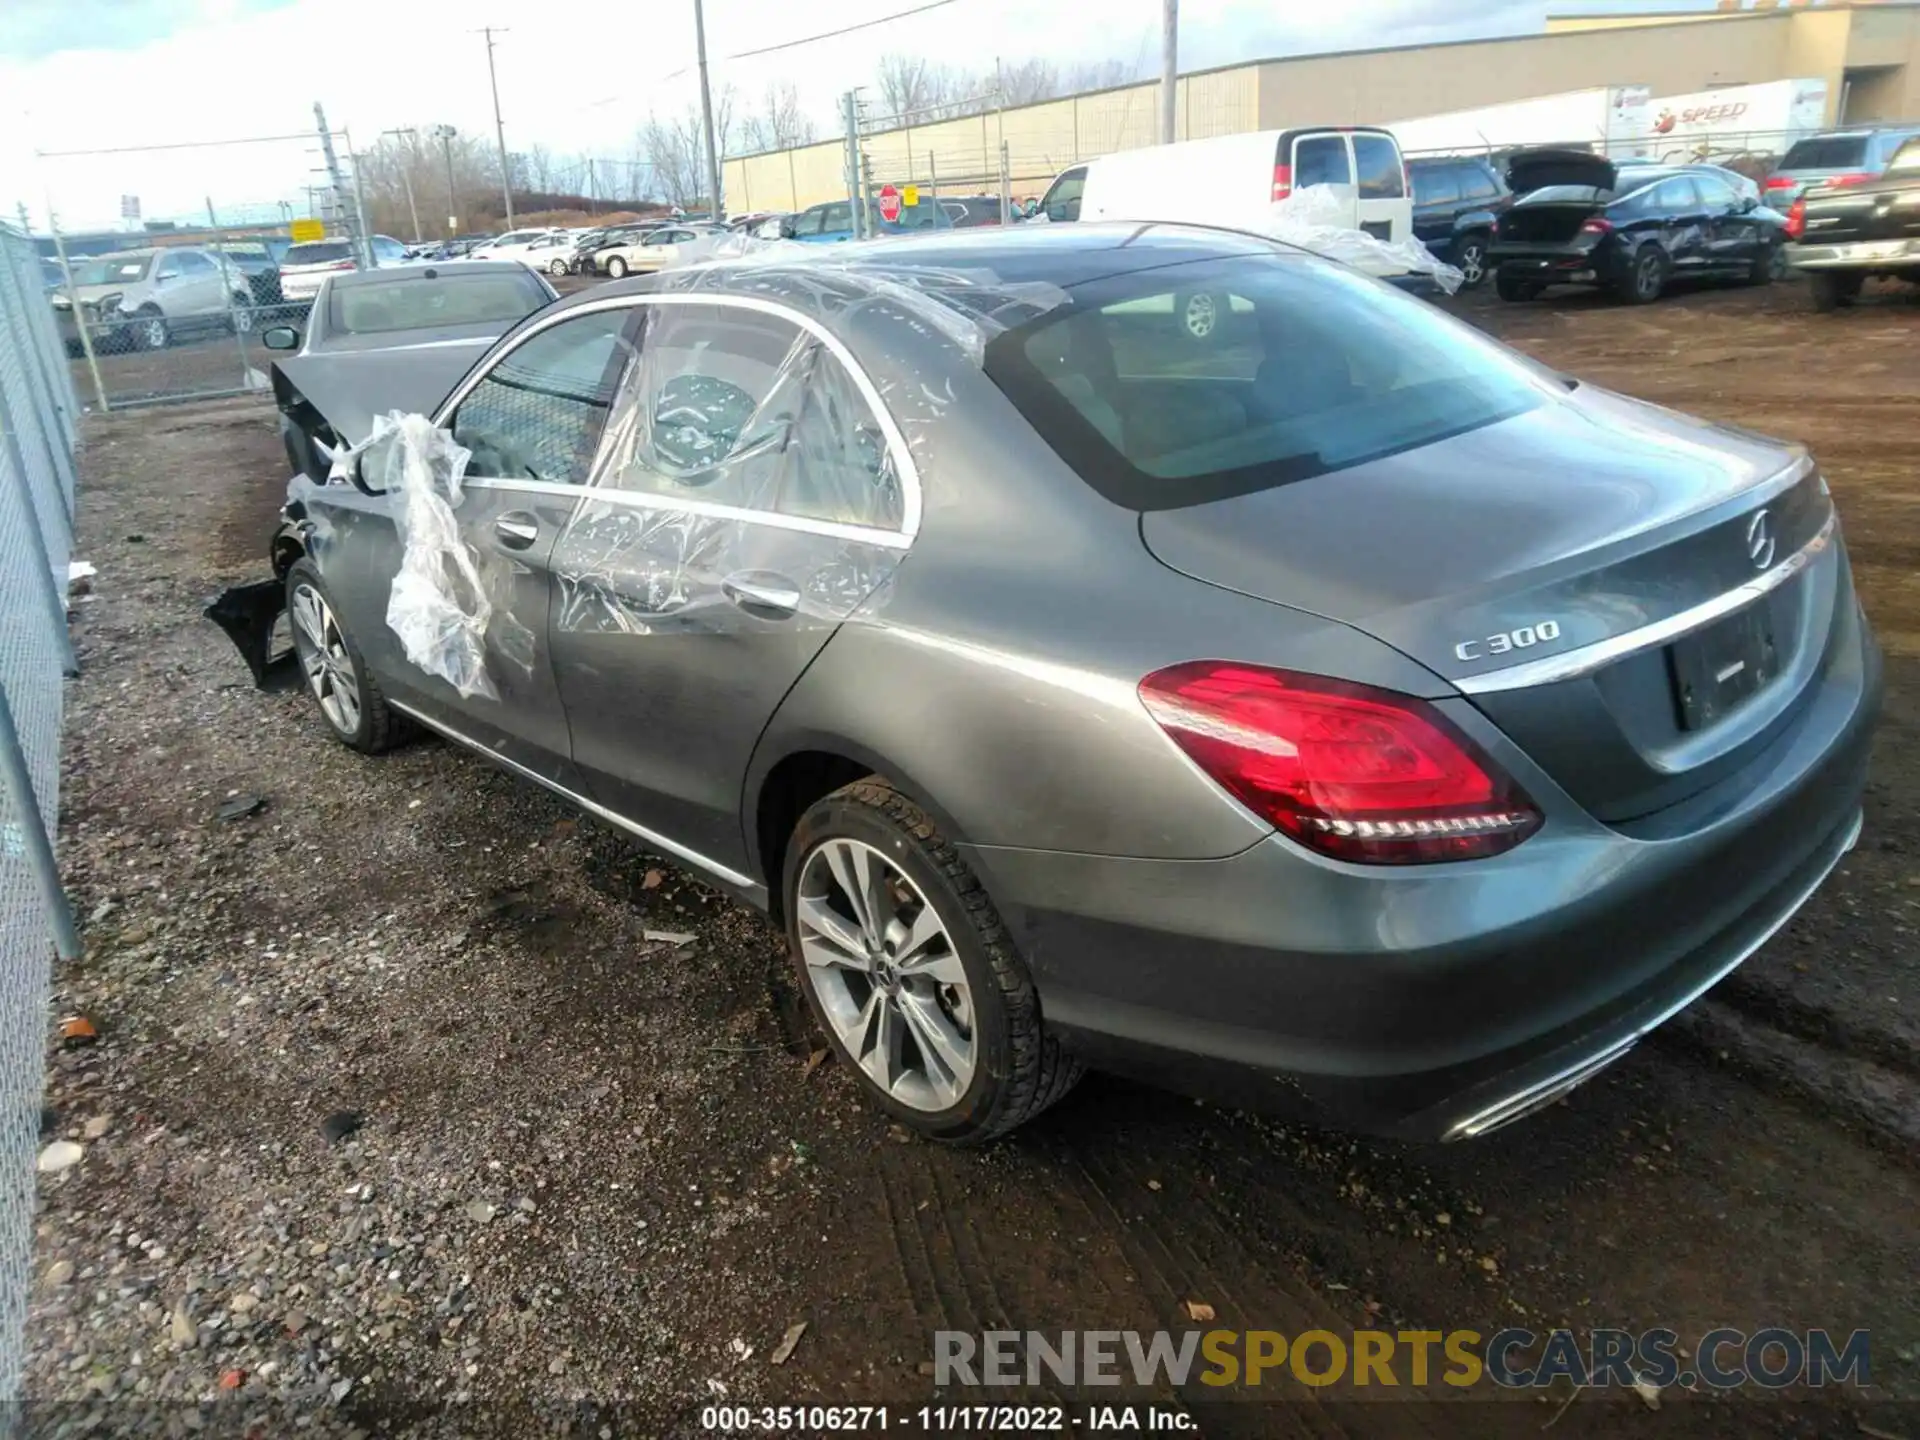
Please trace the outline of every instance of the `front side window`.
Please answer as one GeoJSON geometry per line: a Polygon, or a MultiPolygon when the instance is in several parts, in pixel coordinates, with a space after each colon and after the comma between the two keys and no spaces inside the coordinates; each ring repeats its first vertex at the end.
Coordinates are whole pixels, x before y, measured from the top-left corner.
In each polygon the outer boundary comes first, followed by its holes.
{"type": "Polygon", "coordinates": [[[1735,204],[1736,198],[1731,188],[1712,176],[1696,175],[1692,182],[1701,202],[1711,210],[1728,210],[1735,204]]]}
{"type": "Polygon", "coordinates": [[[1394,290],[1305,255],[1275,255],[1156,268],[1075,287],[1073,303],[993,339],[986,352],[986,372],[1048,443],[1090,484],[1115,503],[1141,510],[1182,506],[1313,478],[1506,419],[1544,402],[1540,377],[1477,332],[1394,290]]]}
{"type": "Polygon", "coordinates": [[[634,315],[630,307],[589,313],[551,326],[504,354],[462,400],[449,427],[456,441],[473,452],[468,471],[473,476],[583,484],[631,347],[622,334],[634,315]]]}
{"type": "Polygon", "coordinates": [[[1353,183],[1345,136],[1338,135],[1318,135],[1297,140],[1294,147],[1293,186],[1297,189],[1319,184],[1347,185],[1353,183]]]}
{"type": "Polygon", "coordinates": [[[1661,183],[1654,195],[1654,205],[1658,211],[1671,215],[1678,215],[1699,209],[1699,199],[1692,180],[1685,177],[1676,177],[1661,183]]]}
{"type": "Polygon", "coordinates": [[[662,305],[653,309],[644,328],[640,359],[623,388],[599,484],[618,489],[838,523],[897,529],[902,520],[901,488],[882,427],[849,373],[819,339],[786,319],[728,305],[662,305]]]}
{"type": "Polygon", "coordinates": [[[839,202],[823,207],[820,220],[820,233],[828,234],[852,230],[852,211],[850,202],[839,202]]]}
{"type": "Polygon", "coordinates": [[[1381,135],[1355,134],[1352,139],[1359,194],[1362,199],[1399,199],[1404,193],[1403,175],[1398,147],[1390,138],[1381,135]]]}
{"type": "Polygon", "coordinates": [[[188,276],[203,276],[213,273],[216,268],[212,261],[200,253],[191,251],[183,251],[172,257],[172,261],[181,274],[188,276]]]}
{"type": "Polygon", "coordinates": [[[1087,175],[1086,167],[1078,167],[1064,172],[1057,178],[1043,199],[1042,207],[1050,222],[1073,222],[1079,219],[1087,175]]]}

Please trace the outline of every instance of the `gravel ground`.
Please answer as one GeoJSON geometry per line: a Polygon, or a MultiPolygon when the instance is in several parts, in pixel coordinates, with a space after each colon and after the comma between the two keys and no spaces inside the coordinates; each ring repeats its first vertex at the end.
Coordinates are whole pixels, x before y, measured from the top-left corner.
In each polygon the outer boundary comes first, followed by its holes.
{"type": "MultiPolygon", "coordinates": [[[[77,551],[101,572],[75,614],[82,673],[69,690],[61,847],[88,954],[57,977],[56,1016],[90,1016],[98,1042],[50,1047],[48,1138],[79,1146],[78,1161],[42,1179],[28,1378],[42,1432],[279,1434],[694,1433],[710,1400],[926,1403],[935,1328],[1184,1328],[1191,1299],[1234,1328],[1599,1324],[1872,1327],[1876,1393],[1805,1405],[1584,1399],[1555,1421],[1555,1434],[1920,1434],[1920,1241],[1915,1122],[1920,726],[1920,512],[1910,468],[1920,424],[1911,305],[1813,318],[1797,288],[1685,296],[1642,311],[1592,304],[1462,308],[1541,356],[1603,383],[1815,442],[1835,483],[1870,612],[1890,653],[1890,699],[1862,847],[1802,916],[1738,978],[1570,1102],[1485,1142],[1435,1151],[1319,1135],[1095,1076],[1043,1122],[987,1153],[936,1150],[856,1105],[788,990],[778,935],[692,878],[450,747],[424,741],[371,761],[328,741],[302,692],[260,693],[197,606],[222,585],[258,575],[285,467],[268,408],[251,400],[167,409],[90,423],[77,551]],[[771,1356],[799,1322],[808,1327],[782,1365],[771,1356]]],[[[1218,1435],[1538,1432],[1565,1396],[1535,1405],[1215,1406],[1173,1394],[1218,1435]]]]}

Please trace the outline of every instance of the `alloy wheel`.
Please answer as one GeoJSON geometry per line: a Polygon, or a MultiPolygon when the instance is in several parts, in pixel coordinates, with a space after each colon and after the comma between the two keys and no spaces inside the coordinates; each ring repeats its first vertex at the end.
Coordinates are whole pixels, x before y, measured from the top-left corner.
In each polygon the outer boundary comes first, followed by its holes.
{"type": "Polygon", "coordinates": [[[1779,281],[1788,278],[1790,267],[1784,245],[1776,244],[1771,247],[1768,259],[1767,273],[1770,280],[1779,281]]]}
{"type": "Polygon", "coordinates": [[[1461,247],[1455,264],[1462,274],[1464,287],[1471,288],[1481,284],[1486,275],[1484,247],[1479,242],[1471,241],[1461,247]]]}
{"type": "Polygon", "coordinates": [[[249,334],[253,328],[253,313],[248,300],[240,296],[233,296],[232,323],[235,333],[243,336],[249,334]]]}
{"type": "Polygon", "coordinates": [[[1661,287],[1661,260],[1658,254],[1650,252],[1641,258],[1636,270],[1635,285],[1638,296],[1646,300],[1657,298],[1661,287]]]}
{"type": "Polygon", "coordinates": [[[802,865],[797,885],[795,920],[805,972],[820,1007],[844,1049],[872,1083],[900,1104],[928,1113],[950,1109],[965,1095],[974,1077],[978,1053],[971,993],[961,957],[937,912],[913,880],[878,849],[852,838],[831,838],[816,847],[802,865]]]}
{"type": "Polygon", "coordinates": [[[559,259],[551,261],[548,268],[550,275],[557,277],[565,276],[568,272],[568,265],[566,261],[559,259]]]}
{"type": "Polygon", "coordinates": [[[361,700],[353,663],[336,620],[323,594],[304,582],[295,587],[290,606],[295,647],[308,682],[327,719],[342,736],[352,737],[360,730],[361,700]]]}
{"type": "Polygon", "coordinates": [[[1190,336],[1196,339],[1206,339],[1212,334],[1218,321],[1217,304],[1214,296],[1207,292],[1198,292],[1189,297],[1184,308],[1184,324],[1190,336]]]}
{"type": "Polygon", "coordinates": [[[150,350],[158,350],[166,348],[168,341],[168,329],[165,319],[159,316],[153,316],[143,322],[139,330],[143,347],[150,350]]]}

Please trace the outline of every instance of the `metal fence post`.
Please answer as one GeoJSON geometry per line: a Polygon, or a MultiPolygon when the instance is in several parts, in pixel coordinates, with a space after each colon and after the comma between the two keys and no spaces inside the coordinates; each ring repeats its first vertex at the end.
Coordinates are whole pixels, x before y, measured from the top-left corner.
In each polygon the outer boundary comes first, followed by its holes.
{"type": "Polygon", "coordinates": [[[0,835],[0,846],[11,852],[17,845],[24,849],[47,907],[49,929],[58,954],[68,961],[79,957],[80,945],[71,911],[60,882],[54,853],[20,742],[4,683],[0,683],[0,783],[11,797],[16,818],[12,827],[0,835]]]}

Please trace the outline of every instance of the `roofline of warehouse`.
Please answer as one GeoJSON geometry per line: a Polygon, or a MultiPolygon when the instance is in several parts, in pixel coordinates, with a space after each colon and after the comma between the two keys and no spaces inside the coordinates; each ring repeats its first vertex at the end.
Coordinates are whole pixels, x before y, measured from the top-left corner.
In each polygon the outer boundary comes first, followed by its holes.
{"type": "MultiPolygon", "coordinates": [[[[1183,81],[1235,70],[1374,55],[1543,40],[1570,39],[1665,28],[1674,23],[1694,20],[1732,22],[1777,19],[1801,14],[1858,11],[1912,10],[1920,7],[1920,0],[1824,0],[1810,5],[1782,4],[1771,10],[1652,12],[1644,23],[1607,25],[1590,30],[1544,31],[1530,34],[1495,36],[1251,58],[1178,74],[1183,81]]],[[[1008,109],[1019,110],[1070,100],[1080,100],[1159,84],[1150,78],[1027,102],[1008,109]]],[[[990,109],[867,132],[863,140],[996,114],[990,109]]],[[[832,138],[723,156],[728,163],[829,145],[842,146],[843,138],[832,138]]],[[[1545,21],[1613,18],[1600,12],[1548,14],[1545,21]]]]}

